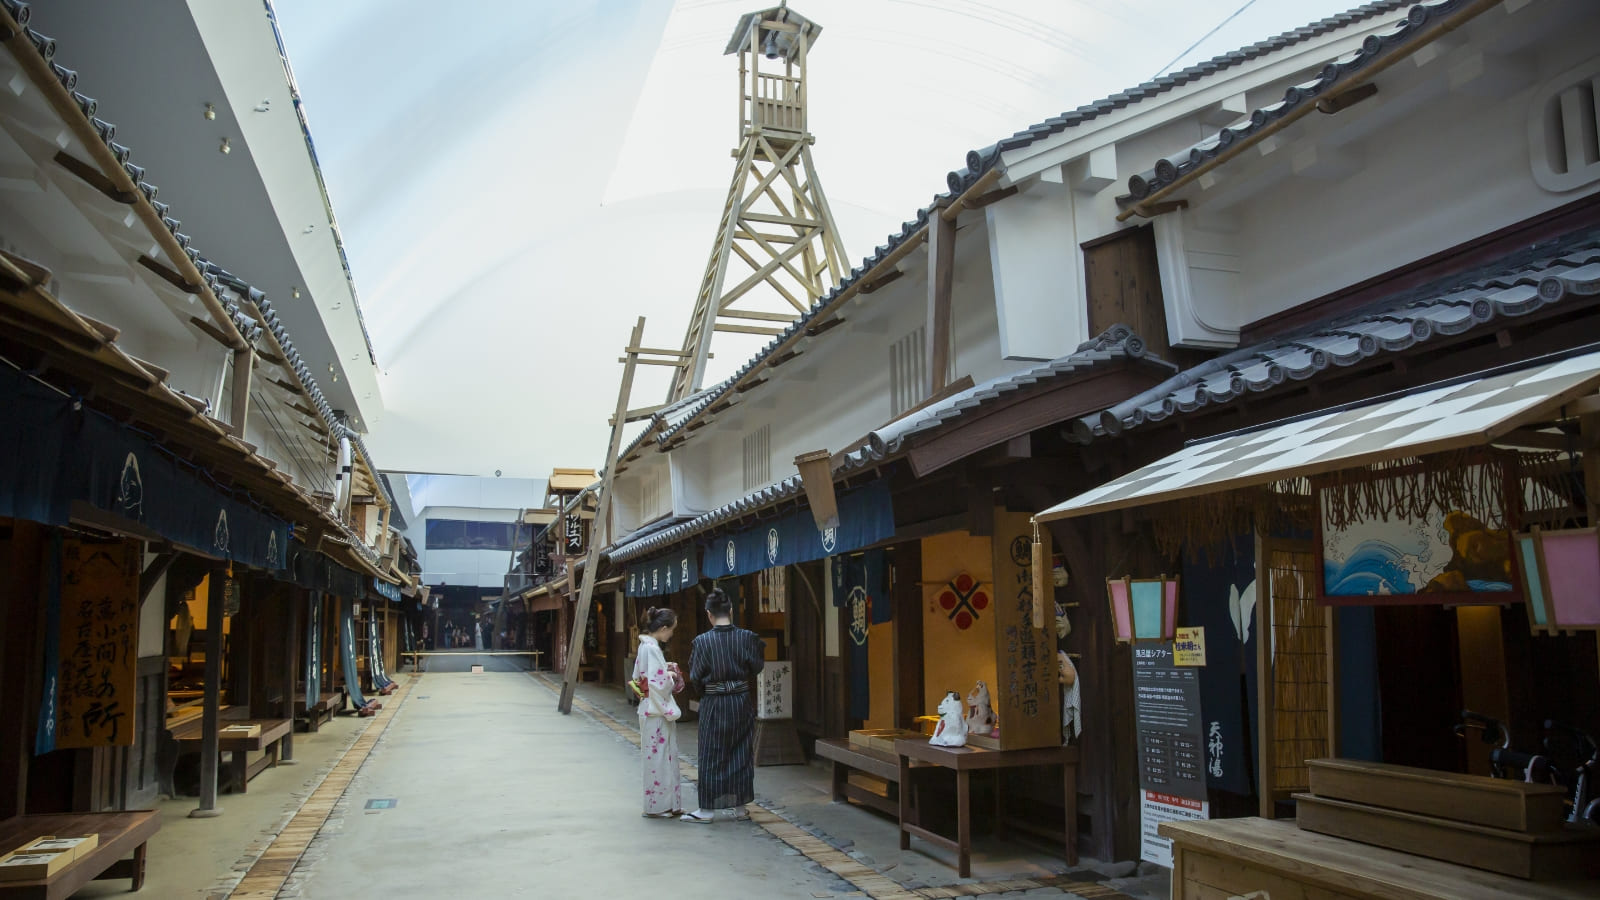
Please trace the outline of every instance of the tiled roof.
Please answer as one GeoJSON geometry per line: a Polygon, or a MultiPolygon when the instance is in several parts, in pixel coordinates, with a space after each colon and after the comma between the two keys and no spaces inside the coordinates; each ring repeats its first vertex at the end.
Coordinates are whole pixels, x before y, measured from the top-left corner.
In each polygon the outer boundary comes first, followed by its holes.
{"type": "Polygon", "coordinates": [[[1069,129],[1225,70],[1318,37],[1399,9],[1412,0],[1380,0],[1371,2],[1149,81],[1045,120],[983,149],[968,151],[965,169],[949,173],[946,180],[950,191],[959,192],[974,183],[998,162],[1000,154],[1020,149],[1069,129]]]}
{"type": "Polygon", "coordinates": [[[1079,375],[1111,362],[1126,360],[1139,360],[1171,372],[1177,372],[1177,366],[1153,356],[1147,356],[1146,342],[1126,325],[1116,324],[1093,339],[1082,344],[1071,354],[1023,372],[991,379],[869,433],[867,447],[878,460],[900,453],[910,438],[936,429],[995,400],[1036,385],[1079,375]]]}
{"type": "Polygon", "coordinates": [[[1484,269],[1373,304],[1363,310],[1204,362],[1098,415],[1080,418],[1072,423],[1073,436],[1084,443],[1206,407],[1229,403],[1289,382],[1311,378],[1328,369],[1357,365],[1381,354],[1402,352],[1418,344],[1484,327],[1498,327],[1504,319],[1523,316],[1553,305],[1600,294],[1600,232],[1597,228],[1525,250],[1484,269]]]}
{"type": "MultiPolygon", "coordinates": [[[[1035,385],[1080,374],[1106,364],[1124,360],[1140,360],[1175,372],[1176,366],[1147,355],[1144,340],[1120,323],[1079,346],[1074,353],[1021,373],[991,379],[871,432],[861,446],[842,455],[832,469],[835,478],[885,462],[900,453],[909,437],[933,431],[972,410],[1035,385]]],[[[740,518],[803,494],[803,484],[798,473],[695,518],[664,529],[651,528],[631,535],[608,554],[613,563],[625,562],[671,546],[731,520],[740,518]]]]}
{"type": "MultiPolygon", "coordinates": [[[[625,541],[616,545],[606,554],[612,563],[624,563],[659,550],[663,550],[727,522],[752,514],[804,493],[800,475],[796,474],[752,492],[717,509],[664,529],[647,534],[630,535],[625,541]]],[[[834,467],[833,474],[838,477],[874,464],[878,461],[869,455],[858,452],[847,456],[842,463],[834,467]]]]}
{"type": "Polygon", "coordinates": [[[1128,188],[1134,200],[1141,200],[1214,159],[1228,148],[1268,128],[1288,115],[1316,103],[1319,98],[1350,82],[1377,62],[1401,50],[1419,46],[1430,25],[1467,5],[1470,0],[1431,0],[1418,3],[1391,30],[1367,36],[1359,49],[1326,64],[1315,79],[1287,88],[1281,101],[1253,110],[1247,119],[1228,127],[1180,152],[1158,160],[1152,169],[1129,177],[1128,188]]]}
{"type": "MultiPolygon", "coordinates": [[[[348,436],[375,473],[376,467],[360,436],[346,427],[325,399],[309,367],[303,363],[291,337],[278,320],[266,295],[209,260],[195,248],[189,235],[181,232],[181,221],[171,215],[170,206],[156,199],[160,188],[143,180],[146,173],[144,168],[131,162],[132,149],[115,142],[116,126],[98,117],[98,101],[77,91],[78,73],[55,62],[57,41],[26,26],[31,19],[31,6],[16,0],[0,0],[4,7],[51,69],[57,80],[71,95],[79,110],[89,121],[98,136],[136,185],[140,193],[161,218],[163,224],[204,280],[206,288],[217,299],[242,337],[253,346],[263,333],[263,326],[228,295],[230,291],[255,307],[261,314],[261,318],[285,352],[288,364],[303,386],[308,397],[334,437],[348,436]]],[[[351,543],[364,555],[375,561],[377,556],[359,539],[351,543]]]]}
{"type": "Polygon", "coordinates": [[[694,419],[725,396],[800,331],[816,323],[833,306],[834,301],[901,246],[921,233],[932,210],[942,202],[967,190],[998,163],[1001,152],[1018,149],[1065,130],[1244,63],[1319,36],[1342,29],[1403,7],[1407,0],[1378,0],[1169,74],[1041,122],[985,148],[968,152],[965,168],[947,174],[947,191],[934,196],[933,202],[918,211],[846,277],[726,380],[687,399],[673,423],[657,422],[636,437],[620,455],[624,460],[653,436],[659,447],[671,442],[694,419]]]}

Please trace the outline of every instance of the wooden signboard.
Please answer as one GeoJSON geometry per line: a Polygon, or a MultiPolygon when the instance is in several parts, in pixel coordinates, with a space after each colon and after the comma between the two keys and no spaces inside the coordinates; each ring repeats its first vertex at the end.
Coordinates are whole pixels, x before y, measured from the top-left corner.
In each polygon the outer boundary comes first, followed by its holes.
{"type": "Polygon", "coordinates": [[[989,691],[1000,724],[999,747],[1008,750],[1061,745],[1061,706],[1053,615],[1039,628],[1034,627],[1034,607],[1032,569],[1032,530],[1029,514],[995,509],[992,546],[996,656],[996,682],[989,691]]]}
{"type": "Polygon", "coordinates": [[[137,545],[131,542],[105,543],[70,540],[63,541],[62,559],[58,721],[55,744],[58,749],[134,744],[140,571],[137,545]]]}

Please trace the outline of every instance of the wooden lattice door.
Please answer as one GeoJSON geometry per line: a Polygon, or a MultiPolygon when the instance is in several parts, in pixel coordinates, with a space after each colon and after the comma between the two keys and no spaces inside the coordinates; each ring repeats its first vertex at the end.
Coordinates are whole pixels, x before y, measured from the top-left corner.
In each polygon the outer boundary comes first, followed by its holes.
{"type": "Polygon", "coordinates": [[[1277,803],[1288,802],[1292,793],[1309,789],[1307,760],[1328,757],[1336,754],[1336,655],[1332,608],[1316,603],[1319,573],[1313,545],[1306,541],[1261,540],[1258,554],[1259,584],[1265,587],[1256,609],[1260,751],[1260,815],[1273,818],[1277,803]]]}

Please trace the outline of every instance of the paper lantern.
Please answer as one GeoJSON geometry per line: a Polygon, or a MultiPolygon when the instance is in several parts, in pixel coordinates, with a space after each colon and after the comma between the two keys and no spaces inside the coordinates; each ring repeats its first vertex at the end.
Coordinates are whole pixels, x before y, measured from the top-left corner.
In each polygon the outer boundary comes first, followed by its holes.
{"type": "Polygon", "coordinates": [[[1531,630],[1536,633],[1553,633],[1560,630],[1600,630],[1600,531],[1593,527],[1550,531],[1534,527],[1529,532],[1516,534],[1515,549],[1531,630]]]}
{"type": "Polygon", "coordinates": [[[1172,640],[1175,636],[1179,578],[1163,576],[1154,579],[1110,578],[1106,580],[1115,639],[1120,642],[1155,641],[1172,640]]]}

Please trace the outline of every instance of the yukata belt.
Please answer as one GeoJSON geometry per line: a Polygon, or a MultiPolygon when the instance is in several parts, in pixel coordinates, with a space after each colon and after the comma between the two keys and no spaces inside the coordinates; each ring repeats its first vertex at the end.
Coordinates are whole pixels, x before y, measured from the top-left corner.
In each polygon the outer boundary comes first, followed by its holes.
{"type": "Polygon", "coordinates": [[[703,692],[705,696],[720,695],[733,695],[749,692],[749,683],[745,681],[719,681],[707,683],[703,692]]]}

